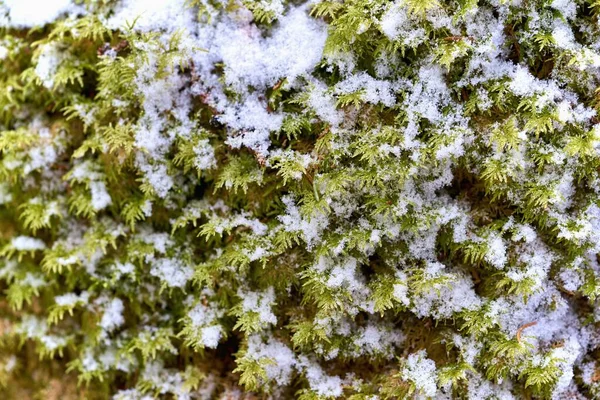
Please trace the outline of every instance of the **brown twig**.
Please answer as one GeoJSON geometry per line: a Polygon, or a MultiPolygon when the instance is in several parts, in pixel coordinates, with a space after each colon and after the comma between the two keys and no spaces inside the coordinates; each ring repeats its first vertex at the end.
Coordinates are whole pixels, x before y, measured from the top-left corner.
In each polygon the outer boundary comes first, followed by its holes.
{"type": "Polygon", "coordinates": [[[523,325],[518,328],[516,334],[517,341],[520,343],[521,341],[521,335],[523,331],[524,330],[537,324],[536,320],[532,322],[530,322],[523,325]]]}
{"type": "Polygon", "coordinates": [[[456,41],[466,40],[473,41],[473,37],[469,36],[449,36],[442,39],[449,41],[453,41],[458,42],[456,41]]]}
{"type": "Polygon", "coordinates": [[[104,44],[98,48],[97,53],[99,56],[103,55],[108,51],[112,49],[113,50],[117,53],[122,50],[126,48],[129,44],[127,40],[122,40],[117,44],[113,47],[112,48],[108,42],[104,44]]]}
{"type": "Polygon", "coordinates": [[[119,42],[114,48],[115,51],[118,52],[128,47],[129,43],[127,40],[123,40],[119,42]]]}
{"type": "Polygon", "coordinates": [[[272,89],[274,91],[278,90],[281,86],[283,84],[284,80],[283,79],[281,80],[274,85],[272,89]]]}

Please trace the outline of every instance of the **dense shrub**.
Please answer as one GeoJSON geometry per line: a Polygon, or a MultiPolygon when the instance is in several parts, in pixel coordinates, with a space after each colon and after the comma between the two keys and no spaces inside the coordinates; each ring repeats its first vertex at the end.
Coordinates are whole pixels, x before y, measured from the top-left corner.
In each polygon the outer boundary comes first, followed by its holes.
{"type": "Polygon", "coordinates": [[[0,387],[9,399],[151,399],[243,398],[360,399],[428,398],[445,399],[578,399],[600,397],[600,315],[596,306],[600,287],[600,127],[598,123],[600,66],[600,0],[347,0],[343,1],[259,0],[4,0],[0,7],[0,288],[0,387]]]}

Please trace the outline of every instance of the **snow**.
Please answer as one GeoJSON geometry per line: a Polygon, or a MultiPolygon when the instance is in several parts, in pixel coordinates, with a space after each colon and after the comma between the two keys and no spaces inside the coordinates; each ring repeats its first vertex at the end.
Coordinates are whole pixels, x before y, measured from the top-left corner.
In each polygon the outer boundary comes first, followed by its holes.
{"type": "Polygon", "coordinates": [[[224,314],[224,310],[214,305],[206,305],[199,303],[189,311],[188,316],[193,327],[200,330],[201,339],[204,346],[210,348],[216,348],[223,333],[223,327],[217,323],[219,318],[221,318],[224,314]]]}
{"type": "Polygon", "coordinates": [[[138,236],[140,240],[147,244],[151,244],[158,253],[162,254],[166,254],[168,248],[174,245],[173,241],[167,233],[161,232],[143,232],[138,236]]]}
{"type": "Polygon", "coordinates": [[[509,88],[517,95],[524,96],[528,96],[532,95],[534,91],[533,87],[535,83],[535,78],[531,74],[526,67],[521,66],[517,66],[515,73],[512,76],[512,80],[509,85],[509,88]]]}
{"type": "Polygon", "coordinates": [[[436,382],[437,378],[435,362],[427,358],[427,354],[425,350],[418,351],[420,352],[410,354],[402,371],[402,378],[409,381],[414,384],[418,392],[428,397],[432,397],[436,395],[437,389],[436,382]]]}
{"type": "Polygon", "coordinates": [[[222,327],[219,325],[215,325],[203,328],[202,327],[201,333],[204,346],[210,348],[216,348],[220,339],[222,335],[222,327]]]}
{"type": "Polygon", "coordinates": [[[364,72],[362,72],[349,77],[335,85],[334,90],[335,94],[346,94],[360,92],[362,100],[373,104],[381,103],[391,108],[396,102],[394,97],[392,84],[388,81],[383,80],[381,81],[374,78],[364,72]]]}
{"type": "Polygon", "coordinates": [[[207,139],[201,139],[194,147],[194,152],[196,156],[195,163],[196,168],[202,170],[211,169],[216,167],[216,161],[214,153],[214,150],[207,139]]]}
{"type": "Polygon", "coordinates": [[[13,197],[9,187],[8,184],[4,183],[0,183],[0,205],[11,202],[13,197]]]}
{"type": "Polygon", "coordinates": [[[104,209],[112,203],[111,197],[107,191],[105,183],[101,181],[94,181],[90,183],[91,197],[92,206],[96,211],[104,209]]]}
{"type": "Polygon", "coordinates": [[[342,380],[339,376],[330,376],[325,373],[319,365],[303,356],[299,358],[299,364],[304,370],[305,375],[308,381],[310,388],[320,396],[327,397],[333,397],[335,398],[341,396],[343,391],[342,380]]]}
{"type": "Polygon", "coordinates": [[[487,253],[485,259],[491,264],[497,268],[502,269],[507,262],[506,247],[501,237],[496,234],[492,234],[487,240],[488,246],[487,253]]]}
{"type": "Polygon", "coordinates": [[[46,44],[42,46],[38,57],[36,61],[35,71],[36,75],[40,78],[44,86],[49,89],[53,88],[54,82],[54,76],[62,62],[65,60],[65,53],[59,48],[57,44],[51,44],[46,44]]]}
{"type": "Polygon", "coordinates": [[[166,197],[169,191],[174,186],[174,182],[172,177],[168,175],[166,165],[154,165],[150,164],[145,156],[140,153],[136,154],[136,164],[145,175],[146,178],[155,191],[158,196],[162,198],[166,197]]]}
{"type": "Polygon", "coordinates": [[[5,363],[4,366],[4,371],[8,373],[10,373],[17,365],[17,360],[16,356],[12,355],[11,355],[5,363]]]}
{"type": "Polygon", "coordinates": [[[408,289],[407,285],[405,284],[394,284],[393,287],[393,295],[395,299],[403,304],[403,305],[408,306],[410,302],[409,298],[407,297],[408,289]]]}
{"type": "Polygon", "coordinates": [[[418,80],[412,86],[404,103],[409,118],[404,140],[406,146],[413,146],[412,141],[417,132],[413,133],[411,123],[415,123],[417,116],[427,119],[433,123],[439,123],[453,121],[442,114],[441,108],[448,103],[451,97],[445,80],[443,70],[438,65],[427,65],[420,68],[418,72],[418,80]]]}
{"type": "Polygon", "coordinates": [[[110,301],[105,307],[104,312],[100,321],[100,325],[104,330],[108,332],[112,331],[123,324],[125,320],[123,315],[124,307],[122,300],[115,298],[110,301]]]}
{"type": "Polygon", "coordinates": [[[424,29],[415,22],[419,21],[408,15],[406,11],[406,7],[399,6],[399,2],[396,2],[391,5],[381,18],[379,25],[382,32],[391,40],[397,40],[407,47],[415,47],[422,43],[426,40],[426,34],[424,29]]]}
{"type": "Polygon", "coordinates": [[[523,240],[526,243],[530,243],[534,241],[536,239],[537,235],[532,227],[528,225],[523,225],[519,224],[517,227],[517,232],[514,234],[513,239],[515,241],[523,240]]]}
{"type": "Polygon", "coordinates": [[[82,181],[88,179],[91,181],[97,180],[101,178],[102,174],[96,171],[95,165],[91,161],[87,160],[83,162],[78,164],[77,164],[72,168],[71,173],[71,177],[78,180],[82,181]]]}
{"type": "Polygon", "coordinates": [[[142,211],[146,217],[150,217],[152,214],[152,206],[153,204],[150,200],[146,200],[143,204],[141,208],[142,211]]]}
{"type": "Polygon", "coordinates": [[[40,337],[40,340],[46,348],[47,349],[51,351],[60,348],[64,347],[67,343],[67,342],[66,338],[53,335],[44,335],[40,337]]]}
{"type": "Polygon", "coordinates": [[[278,384],[283,386],[290,383],[293,371],[296,366],[297,362],[296,358],[291,349],[281,342],[275,339],[270,338],[265,342],[261,339],[259,335],[253,335],[248,338],[248,348],[245,356],[255,360],[267,359],[272,361],[265,366],[265,371],[269,380],[275,380],[278,384]]]}
{"type": "Polygon", "coordinates": [[[244,91],[247,86],[258,88],[264,88],[275,85],[278,81],[285,78],[290,84],[298,77],[311,71],[321,59],[327,35],[327,29],[325,24],[308,16],[308,11],[305,6],[290,9],[287,14],[280,18],[274,30],[268,38],[262,39],[260,30],[255,25],[247,25],[243,29],[232,19],[217,25],[213,42],[200,45],[221,58],[225,66],[226,83],[239,91],[244,91]]]}
{"type": "Polygon", "coordinates": [[[595,362],[586,362],[579,366],[582,370],[581,378],[582,377],[584,383],[589,385],[593,383],[593,378],[596,372],[596,367],[595,362]]]}
{"type": "Polygon", "coordinates": [[[553,393],[555,396],[565,391],[570,386],[574,376],[574,365],[582,351],[581,345],[576,338],[572,337],[564,341],[563,346],[555,348],[550,352],[549,358],[556,360],[559,360],[558,364],[561,369],[561,372],[556,385],[554,388],[553,393]]]}
{"type": "Polygon", "coordinates": [[[335,107],[335,100],[332,94],[327,92],[327,86],[320,82],[315,80],[312,83],[309,93],[308,105],[312,108],[318,117],[335,127],[339,126],[343,120],[343,114],[335,107]]]}
{"type": "Polygon", "coordinates": [[[113,29],[120,29],[136,21],[134,26],[137,30],[146,31],[166,30],[171,31],[176,27],[183,28],[189,27],[192,22],[192,13],[190,8],[186,7],[185,0],[172,0],[168,1],[154,0],[124,0],[119,2],[113,15],[107,20],[107,26],[113,29]]]}
{"type": "Polygon", "coordinates": [[[152,262],[150,274],[159,278],[163,282],[170,287],[174,287],[183,288],[192,277],[194,272],[193,268],[180,259],[174,258],[160,258],[152,262]]]}
{"type": "Polygon", "coordinates": [[[500,400],[517,400],[510,392],[510,382],[507,381],[501,382],[505,385],[497,385],[487,380],[482,376],[475,373],[468,374],[468,399],[490,399],[497,398],[500,400]]]}
{"type": "Polygon", "coordinates": [[[49,23],[66,13],[70,13],[81,9],[73,4],[70,0],[4,0],[0,6],[0,12],[3,8],[8,11],[8,18],[4,19],[0,16],[0,26],[6,26],[20,28],[26,28],[36,26],[41,26],[49,23]]]}
{"type": "Polygon", "coordinates": [[[18,236],[11,239],[11,244],[14,249],[21,251],[29,251],[42,250],[46,248],[45,243],[39,239],[26,236],[18,236]]]}
{"type": "Polygon", "coordinates": [[[221,112],[218,118],[222,123],[227,125],[230,134],[227,143],[234,148],[248,147],[262,156],[268,155],[270,145],[269,132],[280,130],[284,115],[278,112],[268,112],[266,101],[259,99],[255,90],[264,90],[286,80],[286,85],[297,85],[300,77],[309,76],[321,59],[328,29],[325,24],[309,16],[307,6],[291,7],[287,13],[279,18],[269,36],[264,39],[259,28],[251,23],[252,15],[248,12],[241,9],[222,19],[212,27],[198,31],[199,40],[198,45],[206,49],[208,53],[194,60],[208,72],[214,63],[222,63],[224,69],[225,85],[241,94],[238,102],[225,101],[220,83],[215,83],[216,88],[210,88],[213,98],[215,108],[221,112]]]}
{"type": "MultiPolygon", "coordinates": [[[[25,165],[23,169],[26,174],[34,170],[43,169],[48,169],[56,160],[58,155],[55,148],[52,146],[45,146],[41,147],[34,147],[29,150],[28,154],[30,158],[29,163],[25,165]]],[[[42,129],[39,131],[40,137],[48,137],[50,132],[46,129],[42,129]]]]}
{"type": "Polygon", "coordinates": [[[563,49],[568,50],[575,50],[578,46],[575,40],[574,34],[570,28],[565,24],[558,24],[552,31],[552,36],[557,46],[563,49]]]}
{"type": "Polygon", "coordinates": [[[580,288],[584,282],[583,278],[580,272],[576,270],[570,269],[565,269],[559,273],[559,277],[563,284],[564,289],[574,292],[580,288]]]}
{"type": "Polygon", "coordinates": [[[244,226],[250,228],[254,234],[258,236],[262,236],[266,234],[268,230],[268,227],[257,219],[251,217],[249,213],[244,212],[229,219],[223,219],[219,220],[215,217],[215,225],[214,230],[219,234],[223,234],[223,232],[227,231],[239,226],[244,226]]]}
{"type": "Polygon", "coordinates": [[[257,313],[261,322],[265,324],[277,324],[277,319],[271,308],[275,302],[275,295],[273,287],[269,287],[268,289],[262,292],[242,291],[243,290],[238,291],[238,296],[242,298],[242,309],[244,313],[253,312],[257,313]]]}
{"type": "Polygon", "coordinates": [[[291,196],[283,196],[282,201],[286,207],[286,215],[280,215],[278,218],[282,223],[286,231],[293,232],[301,232],[305,241],[309,247],[317,241],[324,229],[326,229],[328,224],[327,218],[323,215],[317,214],[312,217],[302,217],[299,210],[291,196]]]}
{"type": "Polygon", "coordinates": [[[400,346],[404,339],[404,335],[397,331],[385,325],[368,324],[368,326],[358,329],[358,334],[354,342],[354,343],[358,350],[356,355],[369,355],[371,356],[380,354],[388,358],[393,358],[394,348],[400,346]]]}
{"type": "Polygon", "coordinates": [[[343,287],[351,291],[357,290],[360,285],[356,277],[357,260],[353,258],[349,258],[339,263],[337,263],[329,270],[329,277],[325,283],[329,288],[338,288],[343,287]]]}
{"type": "Polygon", "coordinates": [[[481,300],[473,289],[473,281],[462,273],[458,272],[452,272],[434,271],[429,267],[428,275],[427,279],[444,277],[449,280],[444,284],[437,284],[422,293],[418,293],[418,296],[414,295],[411,299],[412,303],[411,311],[415,313],[418,317],[433,316],[436,318],[449,318],[455,313],[464,310],[472,310],[478,308],[481,304],[481,300]]]}
{"type": "Polygon", "coordinates": [[[121,274],[130,274],[134,272],[135,271],[135,267],[133,264],[129,263],[124,263],[117,262],[114,266],[117,271],[121,274]]]}
{"type": "Polygon", "coordinates": [[[561,12],[564,18],[570,19],[574,18],[576,13],[576,7],[577,9],[576,3],[572,0],[552,0],[551,7],[561,12]]]}
{"type": "Polygon", "coordinates": [[[67,293],[63,295],[57,296],[55,297],[55,301],[57,305],[62,306],[73,306],[79,302],[83,303],[87,303],[89,299],[89,293],[84,291],[79,295],[72,293],[67,293]]]}
{"type": "Polygon", "coordinates": [[[82,366],[85,371],[91,372],[95,371],[99,369],[100,365],[93,355],[92,351],[89,349],[84,353],[84,357],[81,360],[82,366]]]}
{"type": "Polygon", "coordinates": [[[20,325],[16,328],[16,332],[21,332],[27,339],[39,337],[43,335],[47,332],[48,328],[46,321],[39,318],[33,315],[25,315],[22,319],[20,325]]]}
{"type": "Polygon", "coordinates": [[[230,136],[226,143],[233,148],[237,149],[243,146],[247,147],[262,155],[267,155],[270,144],[269,136],[271,131],[278,131],[281,127],[283,120],[283,115],[279,113],[268,113],[266,102],[259,99],[257,95],[250,95],[244,99],[242,103],[228,108],[219,116],[219,120],[235,132],[241,132],[235,135],[230,136]]]}
{"type": "Polygon", "coordinates": [[[25,276],[21,281],[22,285],[37,289],[45,285],[46,283],[43,276],[29,272],[25,274],[25,276]]]}

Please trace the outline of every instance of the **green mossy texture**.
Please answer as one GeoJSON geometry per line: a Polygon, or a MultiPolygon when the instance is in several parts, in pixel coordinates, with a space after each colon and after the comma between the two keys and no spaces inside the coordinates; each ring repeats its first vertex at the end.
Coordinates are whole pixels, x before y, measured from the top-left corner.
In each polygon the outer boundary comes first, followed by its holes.
{"type": "Polygon", "coordinates": [[[600,108],[600,0],[405,0],[274,1],[210,0],[172,1],[188,25],[170,27],[136,18],[114,22],[133,1],[86,0],[55,20],[31,28],[3,23],[0,34],[0,392],[8,399],[334,399],[579,399],[600,397],[600,317],[597,300],[600,289],[600,127],[597,112],[600,108]],[[269,61],[290,50],[280,38],[299,41],[299,54],[313,46],[318,56],[312,65],[299,59],[281,68],[269,61]],[[239,65],[223,51],[234,32],[240,33],[239,65]],[[249,56],[253,67],[242,69],[249,56]]]}

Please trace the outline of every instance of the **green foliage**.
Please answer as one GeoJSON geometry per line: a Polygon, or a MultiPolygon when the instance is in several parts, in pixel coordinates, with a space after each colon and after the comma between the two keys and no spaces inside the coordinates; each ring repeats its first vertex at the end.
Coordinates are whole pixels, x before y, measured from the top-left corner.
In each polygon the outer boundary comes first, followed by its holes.
{"type": "Polygon", "coordinates": [[[240,382],[247,390],[254,391],[258,390],[261,383],[267,379],[267,375],[265,369],[266,366],[274,363],[273,361],[267,358],[256,360],[241,357],[237,361],[237,368],[232,372],[240,373],[240,382]]]}
{"type": "Polygon", "coordinates": [[[225,188],[234,192],[234,193],[241,189],[246,193],[250,184],[256,184],[260,186],[263,181],[263,173],[255,159],[251,156],[247,154],[240,154],[242,155],[230,157],[217,178],[216,182],[215,189],[225,188]]]}
{"type": "Polygon", "coordinates": [[[176,349],[173,345],[171,340],[174,336],[173,332],[168,328],[160,328],[156,329],[148,330],[140,332],[137,337],[133,338],[127,345],[127,351],[131,353],[135,352],[139,352],[144,360],[150,359],[154,359],[162,352],[167,352],[176,353],[176,349]]]}
{"type": "Polygon", "coordinates": [[[600,1],[354,0],[296,1],[188,0],[176,19],[186,26],[164,19],[181,4],[167,3],[148,20],[143,13],[116,30],[124,2],[84,0],[43,27],[23,28],[1,20],[0,59],[0,291],[0,390],[7,398],[166,399],[255,397],[354,400],[428,398],[482,399],[489,395],[533,399],[598,397],[596,334],[598,329],[600,192],[598,54],[600,1]]]}

